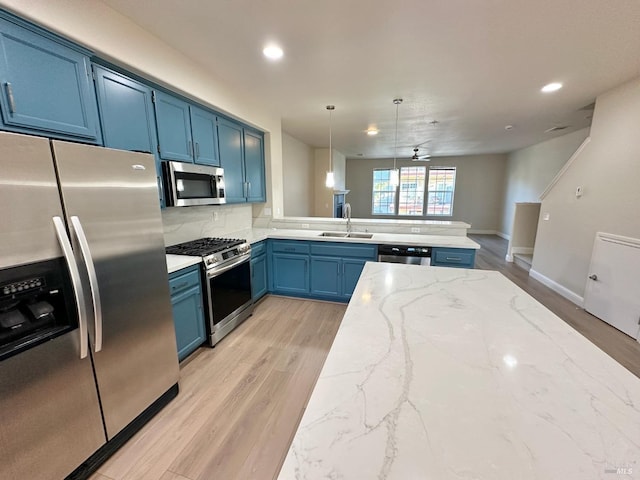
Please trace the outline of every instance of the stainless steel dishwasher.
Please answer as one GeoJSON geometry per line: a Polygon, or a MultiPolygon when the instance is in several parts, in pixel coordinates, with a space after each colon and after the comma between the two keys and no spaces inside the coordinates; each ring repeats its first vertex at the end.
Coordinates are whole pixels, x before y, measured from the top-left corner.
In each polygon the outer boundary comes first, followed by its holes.
{"type": "Polygon", "coordinates": [[[378,261],[383,262],[409,264],[422,265],[429,266],[431,262],[431,247],[412,246],[387,245],[378,245],[378,261]]]}

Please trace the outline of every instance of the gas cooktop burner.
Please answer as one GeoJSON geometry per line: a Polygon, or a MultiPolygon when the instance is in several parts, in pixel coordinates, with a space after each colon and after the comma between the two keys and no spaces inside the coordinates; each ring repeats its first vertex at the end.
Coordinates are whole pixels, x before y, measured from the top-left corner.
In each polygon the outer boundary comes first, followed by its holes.
{"type": "Polygon", "coordinates": [[[166,248],[166,253],[170,254],[200,256],[206,256],[246,243],[246,240],[238,239],[212,238],[203,238],[167,247],[166,248]]]}

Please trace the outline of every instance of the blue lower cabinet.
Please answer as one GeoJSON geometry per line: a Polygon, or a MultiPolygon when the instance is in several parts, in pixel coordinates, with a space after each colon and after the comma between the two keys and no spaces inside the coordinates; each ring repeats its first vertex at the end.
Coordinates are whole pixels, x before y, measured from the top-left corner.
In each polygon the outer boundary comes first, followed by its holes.
{"type": "MultiPolygon", "coordinates": [[[[344,259],[343,262],[342,289],[342,294],[347,300],[350,299],[352,295],[367,260],[357,259],[344,259]]],[[[368,259],[371,261],[375,261],[377,259],[368,259]]]]}
{"type": "Polygon", "coordinates": [[[267,262],[265,253],[252,258],[251,259],[251,283],[252,299],[256,301],[267,293],[268,288],[267,273],[267,262]]]}
{"type": "Polygon", "coordinates": [[[272,290],[277,293],[288,294],[300,294],[305,295],[309,293],[309,255],[301,254],[273,253],[272,258],[272,265],[270,270],[272,274],[272,290]]]}
{"type": "Polygon", "coordinates": [[[270,240],[268,249],[270,265],[269,271],[270,279],[270,291],[280,294],[347,302],[351,297],[366,261],[377,261],[377,245],[333,242],[270,240]]]}
{"type": "Polygon", "coordinates": [[[333,296],[338,297],[341,295],[342,263],[342,259],[333,257],[311,257],[310,264],[310,293],[314,295],[325,296],[333,296]]]}
{"type": "Polygon", "coordinates": [[[476,252],[475,249],[449,248],[437,247],[433,247],[432,250],[431,265],[436,266],[441,266],[463,268],[474,268],[475,262],[475,256],[476,252]]]}
{"type": "Polygon", "coordinates": [[[182,360],[199,347],[206,339],[202,292],[199,268],[197,265],[170,274],[169,279],[175,331],[176,333],[177,352],[179,360],[182,360]]]}

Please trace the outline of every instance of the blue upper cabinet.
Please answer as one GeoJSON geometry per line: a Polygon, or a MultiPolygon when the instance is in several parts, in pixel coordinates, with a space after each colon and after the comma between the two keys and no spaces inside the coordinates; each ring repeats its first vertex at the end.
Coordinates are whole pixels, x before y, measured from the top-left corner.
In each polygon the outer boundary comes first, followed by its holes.
{"type": "Polygon", "coordinates": [[[218,157],[218,147],[216,123],[216,115],[210,112],[189,103],[178,98],[159,91],[155,91],[155,104],[160,156],[164,160],[169,160],[216,166],[220,163],[218,157]]]}
{"type": "Polygon", "coordinates": [[[225,183],[228,203],[257,202],[262,202],[266,201],[264,149],[263,134],[245,127],[235,122],[218,118],[218,134],[220,161],[225,173],[225,183]]]}
{"type": "Polygon", "coordinates": [[[93,67],[97,91],[104,146],[112,148],[135,151],[150,152],[156,157],[156,166],[161,206],[163,201],[160,163],[157,150],[156,128],[152,102],[152,92],[149,87],[117,73],[95,64],[93,67]]]}
{"type": "Polygon", "coordinates": [[[159,91],[155,91],[155,105],[160,155],[163,160],[168,160],[188,162],[193,162],[193,145],[191,137],[191,126],[189,104],[175,97],[159,91]]]}
{"type": "Polygon", "coordinates": [[[74,47],[69,43],[44,32],[32,30],[4,18],[0,18],[0,81],[1,85],[0,106],[2,113],[2,127],[6,130],[65,138],[77,139],[90,143],[100,143],[100,136],[96,100],[92,82],[88,53],[74,47]]]}
{"type": "Polygon", "coordinates": [[[224,170],[225,184],[227,203],[237,203],[246,202],[246,188],[244,166],[243,127],[237,123],[218,118],[218,135],[220,159],[221,165],[224,170]]]}
{"type": "Polygon", "coordinates": [[[248,202],[266,202],[265,187],[264,159],[263,134],[244,128],[245,177],[247,185],[246,190],[246,197],[248,202]]]}
{"type": "Polygon", "coordinates": [[[217,133],[216,122],[216,116],[210,112],[194,106],[190,106],[190,114],[194,151],[194,163],[205,165],[219,166],[217,133]]]}

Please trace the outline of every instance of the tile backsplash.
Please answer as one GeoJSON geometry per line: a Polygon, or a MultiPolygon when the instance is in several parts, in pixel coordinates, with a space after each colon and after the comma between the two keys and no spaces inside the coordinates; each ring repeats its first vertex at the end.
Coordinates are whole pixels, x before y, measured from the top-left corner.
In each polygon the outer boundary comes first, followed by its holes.
{"type": "Polygon", "coordinates": [[[252,228],[252,207],[250,203],[243,205],[204,206],[186,207],[171,207],[162,210],[162,218],[164,230],[164,237],[165,245],[171,245],[204,237],[212,237],[221,236],[236,231],[252,228]]]}

